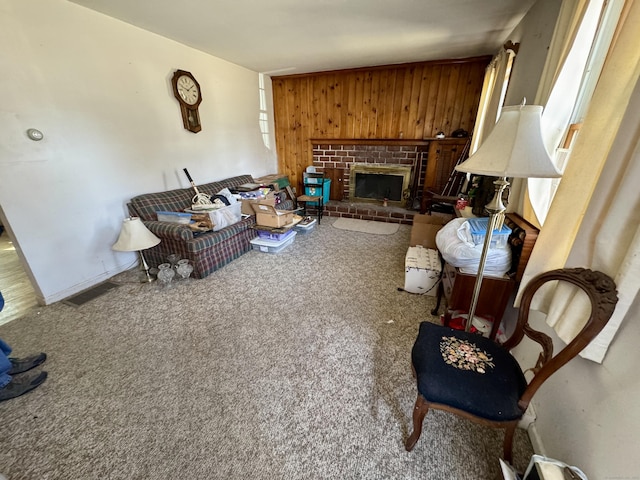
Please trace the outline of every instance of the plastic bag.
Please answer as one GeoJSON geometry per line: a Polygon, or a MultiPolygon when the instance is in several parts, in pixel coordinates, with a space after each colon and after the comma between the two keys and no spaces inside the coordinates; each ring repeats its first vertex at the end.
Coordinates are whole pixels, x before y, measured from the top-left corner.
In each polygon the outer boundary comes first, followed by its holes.
{"type": "MultiPolygon", "coordinates": [[[[460,268],[463,273],[477,274],[483,247],[483,245],[475,245],[471,239],[469,228],[464,226],[466,219],[462,218],[450,220],[436,235],[436,245],[445,261],[451,265],[460,268]]],[[[509,271],[511,264],[511,250],[508,244],[503,247],[490,248],[485,262],[484,275],[502,277],[509,271]]]]}

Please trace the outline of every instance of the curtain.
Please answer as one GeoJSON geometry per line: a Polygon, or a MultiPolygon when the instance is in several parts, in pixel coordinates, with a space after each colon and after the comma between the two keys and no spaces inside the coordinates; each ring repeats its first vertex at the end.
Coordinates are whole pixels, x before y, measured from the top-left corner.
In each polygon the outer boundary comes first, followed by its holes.
{"type": "MultiPolygon", "coordinates": [[[[602,0],[580,1],[571,0],[563,2],[559,17],[540,85],[536,97],[536,103],[544,106],[541,124],[546,148],[559,171],[563,171],[567,152],[558,149],[572,116],[580,88],[582,77],[580,73],[585,70],[594,36],[598,25],[599,13],[602,9],[602,0]]],[[[559,184],[559,179],[532,178],[527,180],[527,184],[531,206],[539,225],[544,224],[551,202],[559,184]]]]}
{"type": "Polygon", "coordinates": [[[481,96],[470,149],[470,154],[476,151],[479,146],[488,135],[497,121],[504,100],[515,53],[512,49],[502,48],[499,53],[494,56],[486,69],[481,96]]]}
{"type": "Polygon", "coordinates": [[[535,105],[546,105],[554,85],[562,68],[577,35],[578,29],[587,9],[589,2],[588,0],[564,0],[562,3],[546,62],[534,101],[535,105]]]}
{"type": "MultiPolygon", "coordinates": [[[[614,278],[618,287],[620,299],[612,319],[604,330],[580,355],[596,362],[602,361],[619,325],[632,315],[638,292],[638,243],[640,239],[638,211],[640,206],[640,190],[637,186],[640,175],[640,113],[640,2],[627,1],[618,29],[617,40],[610,50],[594,93],[580,133],[575,142],[571,157],[525,272],[516,304],[524,286],[534,275],[557,268],[579,266],[600,270],[614,278]]],[[[535,296],[532,308],[547,313],[547,321],[564,341],[570,341],[583,324],[586,307],[583,297],[574,294],[575,288],[557,285],[542,290],[535,296]]]]}

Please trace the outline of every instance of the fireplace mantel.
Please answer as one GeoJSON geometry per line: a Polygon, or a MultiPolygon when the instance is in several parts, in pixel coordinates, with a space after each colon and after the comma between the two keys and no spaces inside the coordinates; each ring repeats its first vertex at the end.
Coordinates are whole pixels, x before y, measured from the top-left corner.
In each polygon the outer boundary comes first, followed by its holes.
{"type": "Polygon", "coordinates": [[[416,139],[343,139],[323,138],[325,139],[310,139],[311,144],[350,145],[366,145],[381,146],[385,145],[406,146],[426,146],[436,138],[416,139]]]}

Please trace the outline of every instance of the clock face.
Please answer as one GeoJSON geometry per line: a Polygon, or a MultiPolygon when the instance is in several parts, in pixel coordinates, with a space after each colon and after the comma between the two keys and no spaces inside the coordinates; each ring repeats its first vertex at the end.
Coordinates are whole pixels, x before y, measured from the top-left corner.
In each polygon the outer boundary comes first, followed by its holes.
{"type": "Polygon", "coordinates": [[[178,93],[184,102],[189,105],[193,105],[197,103],[199,96],[199,91],[197,86],[190,76],[185,75],[181,75],[177,80],[177,85],[176,85],[178,93]]]}

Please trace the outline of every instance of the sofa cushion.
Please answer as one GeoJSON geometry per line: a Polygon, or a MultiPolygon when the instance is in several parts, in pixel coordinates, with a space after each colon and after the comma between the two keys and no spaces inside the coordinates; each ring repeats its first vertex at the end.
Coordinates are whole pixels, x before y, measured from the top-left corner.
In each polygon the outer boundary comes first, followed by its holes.
{"type": "MultiPolygon", "coordinates": [[[[157,220],[157,211],[169,211],[178,212],[190,208],[192,204],[192,199],[196,192],[191,188],[185,188],[153,193],[149,193],[136,196],[131,199],[129,206],[131,215],[139,216],[143,221],[153,221],[157,220]]],[[[208,183],[197,187],[199,192],[210,196],[216,194],[225,188],[233,189],[233,188],[246,183],[252,183],[254,178],[250,175],[240,175],[220,181],[208,183]]]]}
{"type": "Polygon", "coordinates": [[[157,221],[157,211],[166,211],[179,212],[191,207],[191,200],[193,196],[193,189],[176,189],[168,191],[155,193],[142,194],[132,198],[130,202],[130,210],[132,215],[138,216],[144,221],[157,221]]]}

